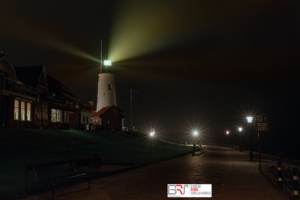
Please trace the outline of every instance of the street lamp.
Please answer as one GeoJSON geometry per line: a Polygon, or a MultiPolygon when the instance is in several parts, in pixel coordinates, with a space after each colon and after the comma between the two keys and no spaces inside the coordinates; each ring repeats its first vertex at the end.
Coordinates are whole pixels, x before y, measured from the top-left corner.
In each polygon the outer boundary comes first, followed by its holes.
{"type": "Polygon", "coordinates": [[[227,137],[227,148],[228,146],[228,139],[229,131],[226,131],[227,137]]]}
{"type": "Polygon", "coordinates": [[[198,135],[198,131],[194,131],[193,133],[195,137],[196,136],[198,135]]]}
{"type": "Polygon", "coordinates": [[[155,132],[151,132],[150,135],[152,138],[154,136],[155,132]]]}
{"type": "Polygon", "coordinates": [[[242,128],[241,127],[237,128],[239,129],[240,135],[240,152],[242,152],[242,128]]]}
{"type": "Polygon", "coordinates": [[[193,131],[194,140],[194,144],[195,144],[197,139],[196,138],[198,135],[198,131],[196,130],[193,131]]]}
{"type": "Polygon", "coordinates": [[[251,129],[251,125],[253,117],[247,117],[247,119],[249,126],[249,138],[250,152],[250,161],[253,161],[252,146],[252,142],[251,129]]]}

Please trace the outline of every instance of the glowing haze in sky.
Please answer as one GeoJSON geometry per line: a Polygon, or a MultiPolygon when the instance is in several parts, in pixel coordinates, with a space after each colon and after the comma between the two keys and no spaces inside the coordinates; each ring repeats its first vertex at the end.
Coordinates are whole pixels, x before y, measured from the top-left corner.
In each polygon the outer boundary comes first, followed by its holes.
{"type": "Polygon", "coordinates": [[[220,1],[217,3],[210,1],[179,1],[174,0],[170,1],[149,1],[128,0],[121,1],[117,5],[112,33],[110,38],[109,51],[109,59],[116,63],[123,60],[130,59],[160,50],[166,48],[179,45],[192,40],[196,36],[198,37],[206,34],[210,34],[214,32],[214,28],[219,26],[228,21],[232,21],[238,16],[255,16],[256,11],[267,5],[263,2],[247,2],[235,0],[230,6],[226,1],[220,1]],[[242,13],[240,9],[246,7],[249,9],[241,9],[248,11],[242,13]],[[214,8],[213,10],[206,8],[214,8]]]}

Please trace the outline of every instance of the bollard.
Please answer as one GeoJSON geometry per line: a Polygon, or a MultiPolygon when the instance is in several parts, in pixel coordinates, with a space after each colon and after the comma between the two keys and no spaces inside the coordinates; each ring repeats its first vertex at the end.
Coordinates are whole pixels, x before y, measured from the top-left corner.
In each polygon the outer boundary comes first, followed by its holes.
{"type": "Polygon", "coordinates": [[[192,156],[195,156],[195,143],[193,147],[193,152],[192,156]]]}
{"type": "Polygon", "coordinates": [[[299,200],[299,193],[298,195],[299,188],[298,173],[298,168],[293,168],[293,178],[294,194],[294,200],[299,200]]]}
{"type": "Polygon", "coordinates": [[[278,161],[278,177],[279,185],[279,189],[282,190],[282,176],[281,165],[281,161],[278,161]]]}

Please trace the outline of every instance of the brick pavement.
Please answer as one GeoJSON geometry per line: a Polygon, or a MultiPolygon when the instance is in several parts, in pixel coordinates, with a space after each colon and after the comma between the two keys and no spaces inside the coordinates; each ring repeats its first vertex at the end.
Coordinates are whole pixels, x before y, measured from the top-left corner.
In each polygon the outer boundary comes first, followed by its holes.
{"type": "MultiPolygon", "coordinates": [[[[167,184],[177,183],[186,184],[212,184],[212,198],[188,198],[191,199],[214,199],[218,200],[235,199],[244,199],[248,200],[253,199],[276,199],[289,200],[291,198],[287,192],[276,190],[275,186],[270,183],[258,170],[258,166],[257,162],[250,162],[248,157],[245,153],[241,153],[236,150],[222,147],[218,147],[206,146],[207,153],[193,157],[191,155],[185,156],[156,164],[150,165],[107,177],[94,180],[91,183],[91,190],[86,190],[86,184],[81,184],[64,189],[58,190],[55,199],[92,199],[117,200],[122,199],[126,200],[143,199],[167,199],[167,184]]],[[[51,198],[51,192],[29,197],[26,199],[34,199],[38,200],[51,198]]]]}
{"type": "Polygon", "coordinates": [[[249,157],[246,154],[234,151],[228,152],[232,154],[230,162],[232,163],[230,172],[224,183],[224,185],[221,189],[219,199],[224,200],[238,199],[249,200],[266,200],[270,199],[275,200],[288,200],[292,199],[291,194],[286,191],[282,191],[278,190],[278,183],[276,179],[272,175],[268,173],[262,167],[263,174],[259,171],[259,167],[258,162],[249,161],[249,157]]]}

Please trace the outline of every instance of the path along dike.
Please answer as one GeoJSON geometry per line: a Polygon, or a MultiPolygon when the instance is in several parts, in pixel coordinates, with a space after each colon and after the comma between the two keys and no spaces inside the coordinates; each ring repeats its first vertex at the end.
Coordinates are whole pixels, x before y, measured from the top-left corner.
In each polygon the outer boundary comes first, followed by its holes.
{"type": "MultiPolygon", "coordinates": [[[[102,178],[96,179],[91,181],[91,190],[86,189],[88,183],[84,183],[62,189],[58,189],[55,193],[55,199],[64,200],[86,199],[117,200],[122,199],[130,200],[139,199],[143,200],[150,199],[156,200],[165,199],[172,199],[167,197],[167,184],[212,184],[212,198],[187,198],[190,199],[243,200],[288,200],[292,199],[291,194],[285,191],[278,190],[278,185],[273,177],[264,170],[263,173],[259,172],[258,163],[249,161],[249,156],[234,149],[230,148],[203,145],[206,152],[199,156],[188,155],[159,163],[130,170],[125,172],[102,178]]],[[[28,197],[26,198],[31,200],[51,199],[51,191],[28,197]]]]}

